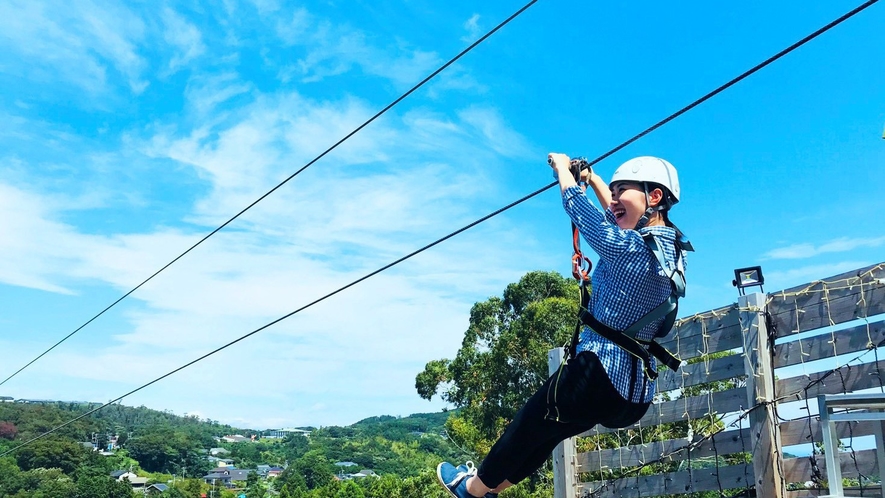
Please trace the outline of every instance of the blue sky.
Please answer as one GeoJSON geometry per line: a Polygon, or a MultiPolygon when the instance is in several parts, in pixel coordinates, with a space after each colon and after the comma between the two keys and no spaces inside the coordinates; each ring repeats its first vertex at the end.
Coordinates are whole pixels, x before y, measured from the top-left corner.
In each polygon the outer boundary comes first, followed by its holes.
{"type": "MultiPolygon", "coordinates": [[[[213,2],[10,2],[0,4],[0,374],[4,379],[321,152],[517,9],[521,2],[325,1],[222,0],[213,2]]],[[[540,1],[473,52],[58,348],[0,388],[0,396],[108,401],[551,182],[547,151],[595,157],[854,7],[855,2],[615,3],[540,1]]],[[[762,264],[769,292],[885,260],[881,213],[885,208],[885,98],[883,53],[885,7],[876,5],[775,64],[596,166],[604,178],[621,162],[639,154],[670,159],[681,173],[683,200],[671,215],[698,248],[689,262],[689,293],[680,305],[684,315],[734,303],[733,268],[762,264]]],[[[550,191],[123,401],[254,427],[349,424],[367,416],[439,410],[443,403],[418,399],[413,379],[427,361],[455,355],[466,328],[469,308],[534,269],[569,272],[569,227],[555,191],[550,191]]]]}

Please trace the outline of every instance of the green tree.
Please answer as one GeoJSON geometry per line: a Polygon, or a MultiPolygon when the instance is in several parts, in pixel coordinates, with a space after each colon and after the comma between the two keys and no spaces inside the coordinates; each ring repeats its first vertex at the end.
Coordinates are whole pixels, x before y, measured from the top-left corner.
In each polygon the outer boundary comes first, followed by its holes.
{"type": "Polygon", "coordinates": [[[529,272],[518,283],[507,285],[502,298],[493,297],[472,307],[468,326],[461,347],[453,360],[443,359],[429,362],[416,379],[416,389],[421,397],[430,400],[435,393],[462,410],[446,426],[459,443],[471,446],[475,452],[485,454],[489,446],[528,398],[547,378],[547,350],[564,344],[570,339],[578,312],[579,290],[577,283],[554,272],[529,272]],[[458,418],[465,423],[457,424],[458,418]]]}
{"type": "Polygon", "coordinates": [[[133,498],[133,492],[131,486],[126,482],[117,481],[107,476],[98,476],[94,477],[85,477],[77,480],[76,491],[73,498],[133,498]]]}
{"type": "Polygon", "coordinates": [[[321,450],[310,450],[294,463],[294,471],[303,477],[307,489],[312,490],[323,486],[327,484],[332,480],[334,473],[333,466],[325,456],[321,450]]]}
{"type": "Polygon", "coordinates": [[[247,477],[246,486],[244,493],[247,498],[263,498],[267,491],[267,487],[256,472],[251,472],[247,477]]]}
{"type": "Polygon", "coordinates": [[[71,474],[85,457],[85,452],[79,444],[58,438],[37,440],[33,443],[18,450],[15,455],[19,467],[24,470],[40,468],[55,468],[60,469],[66,474],[71,474]]]}
{"type": "Polygon", "coordinates": [[[290,467],[291,471],[288,469],[279,477],[275,481],[274,486],[280,488],[280,498],[305,498],[308,493],[307,485],[303,476],[295,472],[294,467],[290,467]],[[287,496],[284,497],[284,492],[287,496]]]}
{"type": "Polygon", "coordinates": [[[346,481],[341,487],[335,495],[335,498],[365,498],[365,494],[362,488],[353,481],[346,481]]]}
{"type": "Polygon", "coordinates": [[[386,474],[377,479],[374,479],[368,482],[367,486],[368,490],[368,496],[373,497],[399,498],[401,495],[400,489],[402,485],[401,479],[391,474],[386,474]]]}
{"type": "Polygon", "coordinates": [[[170,489],[170,496],[174,496],[174,498],[201,498],[203,484],[201,480],[197,479],[181,479],[176,481],[170,489]]]}

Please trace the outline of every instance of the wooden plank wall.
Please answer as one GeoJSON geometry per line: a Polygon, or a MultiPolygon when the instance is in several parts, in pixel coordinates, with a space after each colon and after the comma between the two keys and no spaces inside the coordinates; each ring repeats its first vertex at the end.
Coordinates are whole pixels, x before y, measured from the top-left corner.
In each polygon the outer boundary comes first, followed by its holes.
{"type": "MultiPolygon", "coordinates": [[[[875,316],[885,313],[885,264],[878,264],[768,295],[766,308],[778,339],[774,349],[773,363],[775,368],[802,369],[801,374],[775,379],[777,397],[782,402],[807,400],[816,411],[816,395],[851,392],[885,385],[885,353],[877,359],[875,348],[885,345],[885,319],[875,316]],[[849,366],[838,355],[864,355],[859,361],[849,366]],[[822,326],[833,329],[821,333],[822,326]]],[[[743,381],[747,362],[737,304],[679,320],[672,335],[662,344],[682,359],[693,363],[685,365],[677,372],[663,371],[658,381],[658,392],[674,396],[688,388],[717,381],[733,380],[738,387],[653,404],[643,419],[629,429],[633,437],[622,437],[623,441],[636,441],[637,431],[649,430],[661,424],[740,413],[749,408],[743,381]],[[733,352],[722,358],[704,359],[707,354],[733,352]]],[[[746,420],[736,425],[695,446],[689,455],[686,438],[649,442],[576,454],[578,472],[629,469],[660,460],[674,462],[746,453],[750,440],[746,420]]],[[[595,497],[648,497],[749,487],[754,483],[752,463],[662,474],[634,476],[612,481],[579,482],[574,497],[590,493],[595,497]]],[[[779,422],[782,446],[800,445],[822,440],[816,416],[779,422]]],[[[875,450],[841,454],[843,477],[878,473],[875,450]]],[[[804,482],[810,479],[810,460],[806,457],[783,460],[782,468],[786,482],[804,482]]],[[[873,422],[851,422],[837,425],[840,437],[857,437],[874,434],[873,422]]],[[[616,431],[598,426],[580,437],[608,434],[616,431]]],[[[824,458],[817,457],[817,466],[826,473],[824,458]]]]}

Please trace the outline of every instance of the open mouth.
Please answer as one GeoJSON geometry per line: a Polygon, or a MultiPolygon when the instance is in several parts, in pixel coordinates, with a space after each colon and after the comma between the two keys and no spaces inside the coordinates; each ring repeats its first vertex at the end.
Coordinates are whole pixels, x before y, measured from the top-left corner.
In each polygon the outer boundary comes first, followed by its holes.
{"type": "Polygon", "coordinates": [[[612,212],[617,220],[619,220],[623,218],[626,214],[626,210],[622,208],[614,208],[612,212]]]}

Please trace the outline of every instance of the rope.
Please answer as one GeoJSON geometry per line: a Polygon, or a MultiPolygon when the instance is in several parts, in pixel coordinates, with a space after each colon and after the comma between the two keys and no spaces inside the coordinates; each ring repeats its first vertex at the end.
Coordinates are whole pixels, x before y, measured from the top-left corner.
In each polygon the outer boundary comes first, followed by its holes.
{"type": "Polygon", "coordinates": [[[317,156],[219,226],[122,296],[113,302],[87,321],[39,355],[20,368],[1,382],[1,386],[70,338],[94,321],[193,250],[277,190],[370,124],[457,61],[496,32],[502,28],[529,8],[539,0],[531,0],[521,8],[422,80],[317,156]]]}
{"type": "MultiPolygon", "coordinates": [[[[0,457],[10,454],[75,422],[158,382],[253,335],[392,267],[453,237],[491,218],[556,186],[559,182],[553,182],[425,246],[339,288],[222,346],[191,361],[111,401],[28,440],[2,453],[0,457]]],[[[859,6],[810,34],[762,62],[630,138],[588,163],[591,167],[601,161],[715,96],[788,54],[879,1],[868,0],[859,6]]],[[[325,152],[293,174],[290,179],[311,165],[328,152],[367,125],[378,116],[413,92],[415,87],[402,96],[325,152]]],[[[464,54],[534,4],[538,0],[533,0],[465,50],[458,57],[464,54]]],[[[98,317],[101,313],[95,317],[11,376],[4,380],[1,385],[98,317]]],[[[419,85],[424,83],[447,67],[457,59],[453,59],[424,80],[419,85]]],[[[251,207],[281,186],[283,182],[260,198],[247,208],[251,207]]],[[[102,313],[135,291],[137,287],[106,308],[102,313]]],[[[224,227],[232,219],[202,239],[198,244],[224,227]]],[[[155,275],[182,257],[190,249],[161,269],[155,275]]]]}

